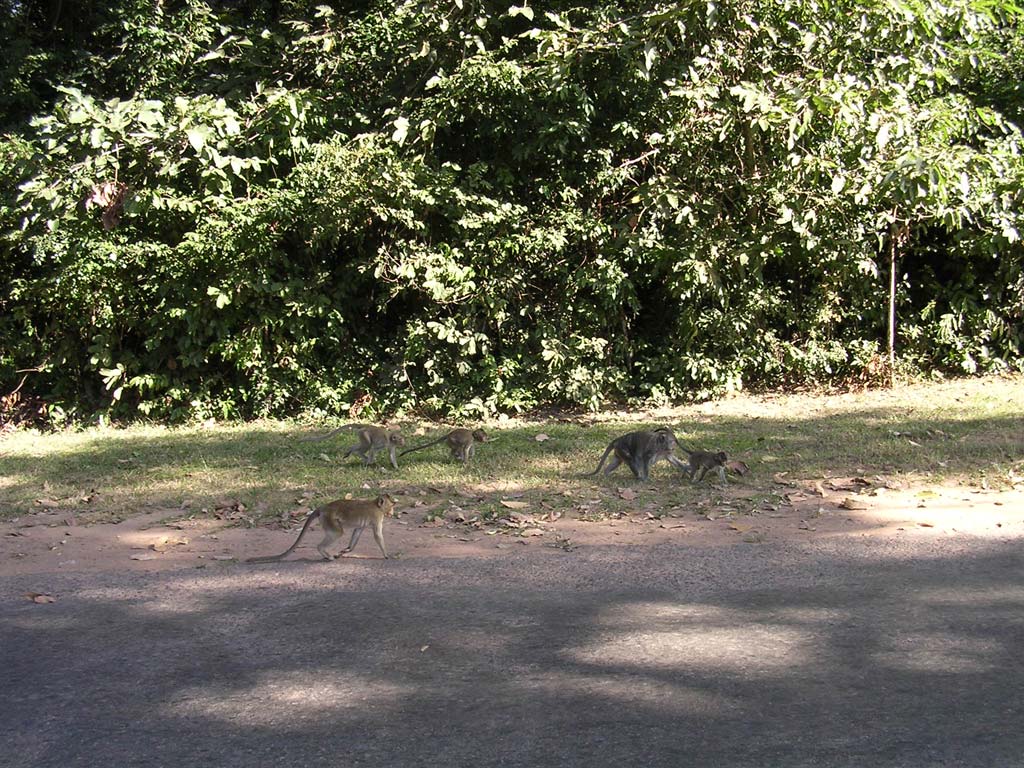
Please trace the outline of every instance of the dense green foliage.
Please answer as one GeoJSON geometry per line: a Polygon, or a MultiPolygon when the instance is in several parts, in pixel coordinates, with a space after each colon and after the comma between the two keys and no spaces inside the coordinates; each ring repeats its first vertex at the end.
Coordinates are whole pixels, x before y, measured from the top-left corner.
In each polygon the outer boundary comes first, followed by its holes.
{"type": "Polygon", "coordinates": [[[140,0],[75,4],[0,0],[0,27],[11,41],[0,74],[0,263],[11,278],[0,291],[0,380],[10,392],[30,370],[22,391],[45,399],[58,416],[103,409],[168,417],[341,412],[359,399],[377,412],[411,408],[471,415],[560,401],[595,406],[609,399],[680,399],[734,388],[862,377],[877,371],[886,343],[889,258],[899,261],[897,348],[900,364],[914,370],[976,372],[1024,368],[1020,130],[1024,60],[1017,8],[995,0],[840,2],[543,2],[521,7],[469,0],[337,4],[140,0]]]}

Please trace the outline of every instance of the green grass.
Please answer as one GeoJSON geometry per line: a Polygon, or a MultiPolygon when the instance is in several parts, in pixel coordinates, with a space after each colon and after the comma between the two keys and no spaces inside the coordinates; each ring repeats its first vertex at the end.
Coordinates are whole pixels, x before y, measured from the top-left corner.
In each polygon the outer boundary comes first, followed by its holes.
{"type": "MultiPolygon", "coordinates": [[[[783,491],[776,478],[809,483],[828,477],[880,476],[907,484],[951,482],[1003,488],[1020,483],[1024,470],[1024,377],[1003,377],[908,386],[897,390],[838,395],[812,394],[737,397],[690,407],[545,421],[503,420],[485,426],[496,442],[477,446],[476,459],[466,468],[452,461],[441,444],[401,458],[397,473],[379,456],[380,468],[365,468],[355,459],[340,459],[355,437],[347,431],[323,442],[298,442],[327,429],[282,420],[203,427],[132,426],[48,434],[20,430],[0,438],[0,520],[42,508],[56,509],[85,519],[120,519],[143,511],[166,510],[168,515],[213,513],[216,507],[234,509],[233,517],[249,523],[294,510],[302,499],[314,504],[344,495],[369,495],[381,488],[400,495],[400,505],[430,507],[472,496],[475,513],[500,511],[500,499],[521,498],[553,508],[600,515],[629,510],[663,511],[726,495],[751,509],[778,498],[783,491]],[[691,486],[668,464],[657,465],[648,484],[636,484],[624,466],[607,479],[587,478],[608,442],[619,433],[659,425],[671,426],[685,445],[724,451],[749,463],[752,474],[734,480],[727,491],[710,484],[691,486]],[[641,490],[636,499],[622,499],[617,489],[629,487],[641,490]],[[537,442],[539,432],[551,439],[537,442]]],[[[443,426],[401,424],[409,446],[442,434],[443,426]],[[426,434],[413,435],[418,425],[426,434]]]]}

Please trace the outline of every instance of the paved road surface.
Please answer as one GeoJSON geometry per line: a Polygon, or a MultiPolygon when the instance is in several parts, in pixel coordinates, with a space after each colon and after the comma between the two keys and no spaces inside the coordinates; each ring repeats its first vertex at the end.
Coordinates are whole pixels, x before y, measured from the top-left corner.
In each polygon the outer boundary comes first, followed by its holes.
{"type": "Polygon", "coordinates": [[[912,539],[840,537],[816,541],[703,547],[669,544],[581,548],[568,553],[534,546],[512,548],[493,558],[354,559],[332,564],[303,559],[260,568],[230,563],[159,573],[110,572],[46,575],[44,588],[59,598],[53,605],[33,605],[22,594],[40,586],[38,577],[15,575],[0,582],[0,766],[106,767],[263,766],[617,766],[882,767],[889,766],[1024,767],[1024,564],[1020,541],[935,536],[912,539]]]}

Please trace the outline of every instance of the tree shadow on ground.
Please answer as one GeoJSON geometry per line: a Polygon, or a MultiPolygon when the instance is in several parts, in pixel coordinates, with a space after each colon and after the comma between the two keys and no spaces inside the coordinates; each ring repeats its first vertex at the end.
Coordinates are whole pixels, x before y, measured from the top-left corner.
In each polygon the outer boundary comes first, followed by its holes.
{"type": "Polygon", "coordinates": [[[77,576],[55,577],[59,600],[49,607],[8,600],[0,611],[0,665],[5,671],[2,765],[462,765],[985,766],[1017,764],[1024,751],[1024,735],[1016,726],[1024,712],[1024,669],[1019,658],[1024,636],[1024,565],[1018,543],[971,542],[927,558],[895,553],[883,542],[846,541],[841,549],[814,549],[804,544],[732,549],[724,554],[678,545],[594,548],[563,557],[526,553],[495,561],[293,562],[262,569],[237,566],[198,572],[120,576],[96,585],[77,576]]]}

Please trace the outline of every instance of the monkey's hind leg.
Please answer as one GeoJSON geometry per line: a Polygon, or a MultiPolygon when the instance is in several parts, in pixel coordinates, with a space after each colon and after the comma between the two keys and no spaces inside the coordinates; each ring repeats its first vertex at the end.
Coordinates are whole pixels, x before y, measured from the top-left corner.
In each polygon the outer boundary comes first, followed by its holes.
{"type": "Polygon", "coordinates": [[[366,526],[366,521],[362,519],[353,529],[348,546],[341,551],[340,556],[352,551],[356,545],[360,537],[363,530],[366,526]]]}
{"type": "Polygon", "coordinates": [[[612,456],[608,463],[603,471],[604,476],[607,476],[621,464],[622,464],[622,461],[617,454],[612,456]]]}
{"type": "Polygon", "coordinates": [[[626,462],[634,476],[638,480],[644,482],[648,481],[648,469],[647,464],[640,456],[630,456],[626,462]]]}
{"type": "Polygon", "coordinates": [[[325,560],[334,560],[339,555],[334,555],[327,549],[342,535],[343,531],[339,529],[337,531],[332,528],[324,526],[324,537],[321,542],[317,545],[317,549],[325,560]]]}

